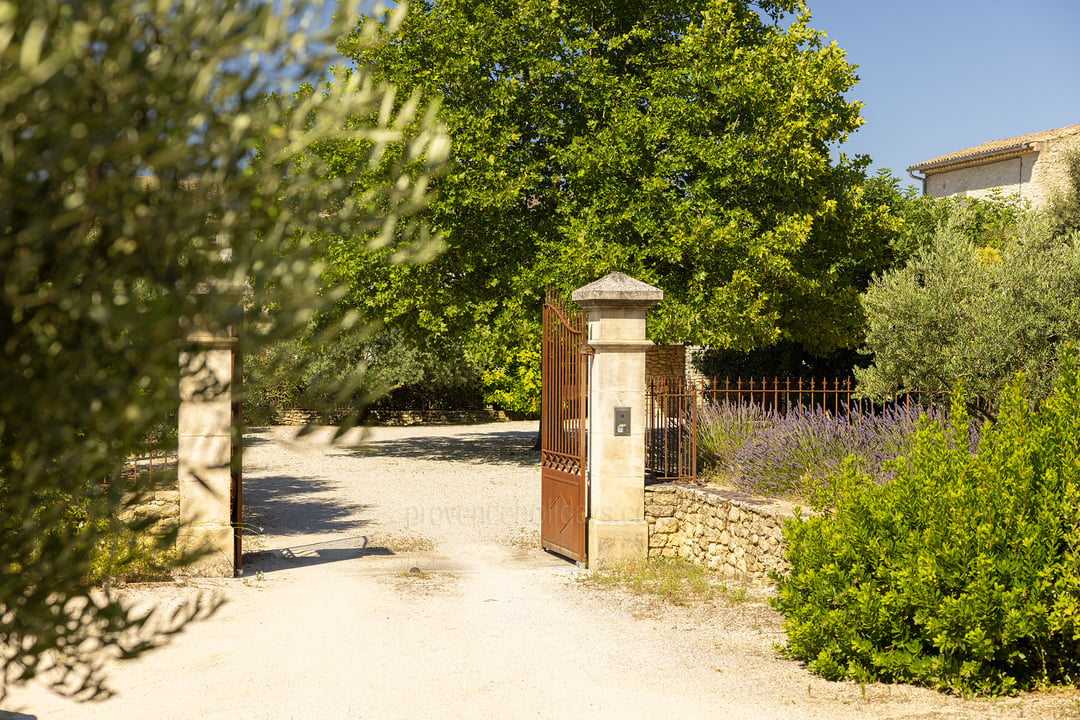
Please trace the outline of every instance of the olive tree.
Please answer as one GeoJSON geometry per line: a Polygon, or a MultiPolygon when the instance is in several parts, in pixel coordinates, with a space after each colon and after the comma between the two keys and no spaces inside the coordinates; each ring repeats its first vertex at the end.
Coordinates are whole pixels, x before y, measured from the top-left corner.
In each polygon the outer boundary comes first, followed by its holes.
{"type": "Polygon", "coordinates": [[[1023,370],[1028,390],[1035,398],[1046,397],[1058,372],[1058,359],[1066,342],[1080,340],[1080,233],[1064,230],[1052,221],[1064,212],[1059,205],[1056,216],[1035,212],[1018,216],[1012,224],[989,234],[972,234],[973,215],[986,208],[955,206],[924,247],[916,251],[904,265],[883,274],[872,283],[863,297],[869,320],[865,348],[875,358],[871,367],[855,370],[863,394],[882,400],[907,392],[918,392],[928,399],[944,400],[959,386],[976,408],[988,412],[1013,375],[1023,370]]]}
{"type": "MultiPolygon", "coordinates": [[[[414,162],[436,163],[448,145],[430,116],[416,116],[416,104],[394,104],[394,91],[357,71],[331,93],[310,96],[297,106],[271,93],[281,82],[325,73],[340,25],[312,34],[306,26],[322,16],[321,8],[285,0],[116,0],[0,2],[0,695],[6,686],[46,674],[54,689],[86,699],[107,693],[101,667],[106,656],[136,656],[213,605],[197,601],[166,623],[137,618],[108,588],[92,588],[86,578],[89,559],[126,497],[121,482],[101,490],[102,480],[116,480],[123,460],[144,442],[147,431],[176,413],[178,353],[190,328],[245,327],[240,346],[246,351],[293,333],[340,293],[321,279],[320,237],[376,234],[422,206],[427,196],[414,162]],[[308,147],[330,139],[361,144],[365,149],[353,171],[329,177],[308,147]],[[218,288],[244,288],[243,303],[218,288]],[[390,146],[401,163],[379,162],[390,146]],[[365,174],[364,192],[352,192],[360,174],[365,174]]],[[[355,19],[347,5],[339,10],[341,22],[355,19]]]]}

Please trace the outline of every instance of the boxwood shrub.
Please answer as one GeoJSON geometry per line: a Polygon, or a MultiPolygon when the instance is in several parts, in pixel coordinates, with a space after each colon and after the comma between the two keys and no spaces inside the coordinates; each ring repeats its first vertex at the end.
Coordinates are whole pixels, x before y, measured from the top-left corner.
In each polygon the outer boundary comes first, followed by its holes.
{"type": "Polygon", "coordinates": [[[1053,395],[1034,408],[1028,405],[1021,376],[1005,390],[996,424],[986,430],[976,452],[970,451],[963,397],[955,396],[948,425],[923,421],[910,454],[892,462],[893,481],[880,486],[849,463],[836,481],[832,506],[820,515],[790,520],[784,530],[791,573],[779,578],[774,605],[785,615],[786,653],[828,679],[909,682],[967,694],[1002,694],[1080,679],[1080,387],[1077,350],[1067,349],[1053,395]]]}

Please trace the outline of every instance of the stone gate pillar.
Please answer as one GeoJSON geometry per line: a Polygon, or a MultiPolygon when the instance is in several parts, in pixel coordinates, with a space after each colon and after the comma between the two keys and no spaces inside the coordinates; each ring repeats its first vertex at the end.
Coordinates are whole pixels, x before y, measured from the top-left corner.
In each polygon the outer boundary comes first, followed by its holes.
{"type": "Polygon", "coordinates": [[[573,292],[571,298],[588,313],[588,344],[593,350],[589,376],[589,513],[587,527],[587,553],[589,568],[646,560],[648,554],[648,526],[644,516],[645,367],[647,349],[653,344],[646,337],[646,311],[663,298],[663,291],[621,273],[613,273],[573,292]]]}
{"type": "Polygon", "coordinates": [[[178,482],[181,524],[178,539],[179,549],[204,551],[204,555],[188,569],[196,575],[211,577],[233,577],[235,554],[231,499],[233,465],[235,457],[233,426],[233,382],[235,338],[224,332],[195,331],[188,335],[188,348],[180,353],[180,402],[178,422],[178,482]]]}

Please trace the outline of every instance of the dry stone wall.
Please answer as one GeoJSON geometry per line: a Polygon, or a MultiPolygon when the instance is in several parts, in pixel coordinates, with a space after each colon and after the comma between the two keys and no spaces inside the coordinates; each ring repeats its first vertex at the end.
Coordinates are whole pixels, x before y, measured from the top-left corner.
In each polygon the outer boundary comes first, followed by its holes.
{"type": "Polygon", "coordinates": [[[120,518],[125,521],[151,519],[152,523],[147,530],[151,534],[161,535],[177,530],[179,526],[180,508],[179,490],[174,487],[170,489],[161,489],[150,492],[141,497],[138,503],[125,509],[120,518]]]}
{"type": "Polygon", "coordinates": [[[649,557],[678,557],[712,569],[731,579],[738,579],[760,585],[768,584],[770,571],[787,572],[789,567],[785,558],[782,535],[783,522],[793,515],[794,507],[790,504],[765,500],[736,492],[689,483],[665,483],[645,487],[645,514],[649,527],[649,557]]]}

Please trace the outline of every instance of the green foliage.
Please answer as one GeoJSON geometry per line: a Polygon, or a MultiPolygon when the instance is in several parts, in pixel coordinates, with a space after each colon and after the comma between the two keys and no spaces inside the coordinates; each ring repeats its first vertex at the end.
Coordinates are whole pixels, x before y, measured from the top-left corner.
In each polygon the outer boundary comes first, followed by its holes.
{"type": "Polygon", "coordinates": [[[749,349],[789,337],[817,353],[858,343],[863,320],[857,296],[886,258],[879,236],[898,219],[861,200],[864,158],[831,160],[830,152],[861,124],[859,105],[844,98],[857,79],[843,52],[811,27],[802,1],[686,0],[670,3],[420,0],[410,4],[399,26],[384,19],[362,19],[357,36],[374,29],[385,42],[373,47],[345,39],[339,49],[376,78],[441,101],[438,112],[455,143],[448,170],[431,181],[435,198],[426,213],[447,251],[427,263],[386,267],[374,253],[348,248],[330,258],[334,277],[354,285],[345,305],[409,330],[460,337],[480,366],[492,398],[526,411],[536,405],[535,392],[514,384],[529,383],[537,362],[523,350],[538,338],[543,290],[550,285],[565,294],[616,269],[663,288],[666,300],[650,314],[653,339],[749,349]]]}
{"type": "Polygon", "coordinates": [[[178,565],[183,562],[183,555],[175,548],[172,535],[155,536],[136,532],[122,524],[117,524],[106,532],[99,542],[90,559],[87,580],[94,585],[158,581],[170,578],[178,565]]]}
{"type": "Polygon", "coordinates": [[[459,352],[455,357],[452,348],[417,348],[396,327],[380,332],[356,332],[343,335],[331,343],[315,343],[311,330],[300,337],[265,347],[244,359],[245,385],[244,418],[249,424],[271,424],[274,420],[274,411],[289,408],[311,410],[335,417],[342,413],[363,415],[367,410],[385,407],[420,410],[432,408],[459,409],[480,405],[479,382],[471,366],[459,352]]]}
{"type": "Polygon", "coordinates": [[[97,540],[89,554],[85,580],[93,585],[158,580],[166,578],[189,559],[175,548],[175,532],[147,533],[150,520],[122,522],[116,515],[102,515],[108,506],[100,501],[104,486],[96,485],[86,487],[83,493],[74,496],[55,489],[43,495],[41,505],[33,509],[32,516],[40,534],[63,539],[89,525],[93,525],[97,540]],[[50,505],[60,505],[63,509],[51,524],[43,524],[42,520],[50,505]]]}
{"type": "Polygon", "coordinates": [[[996,193],[989,198],[959,197],[938,198],[922,195],[912,196],[899,212],[903,222],[903,232],[893,247],[899,260],[910,258],[915,252],[931,245],[936,234],[940,228],[948,226],[977,246],[997,248],[1006,243],[1015,235],[1017,226],[1023,222],[1026,213],[1030,211],[1028,204],[1009,196],[1003,197],[996,193]]]}
{"type": "Polygon", "coordinates": [[[693,355],[693,367],[706,377],[756,379],[787,378],[821,381],[825,379],[850,378],[854,367],[869,365],[868,359],[855,348],[840,349],[821,355],[808,353],[801,344],[790,341],[781,341],[770,347],[746,351],[727,349],[707,348],[693,355]]]}
{"type": "Polygon", "coordinates": [[[896,216],[901,221],[888,229],[884,236],[891,252],[890,266],[903,263],[919,251],[931,246],[939,229],[948,226],[979,247],[997,247],[1015,233],[1015,228],[1030,209],[1029,205],[1011,196],[1003,196],[996,192],[988,198],[962,197],[935,198],[920,193],[913,187],[901,189],[899,180],[885,168],[864,183],[864,203],[896,216]]]}
{"type": "MultiPolygon", "coordinates": [[[[102,655],[135,656],[208,609],[205,601],[178,611],[166,633],[153,632],[111,593],[93,591],[90,581],[109,523],[127,503],[119,467],[152,430],[176,415],[178,355],[191,328],[218,332],[247,324],[239,347],[250,354],[263,343],[292,336],[341,293],[321,277],[322,236],[377,232],[422,202],[425,190],[416,168],[381,163],[377,148],[397,142],[412,156],[435,160],[446,139],[407,108],[379,113],[391,92],[364,82],[362,73],[332,92],[295,104],[264,96],[274,78],[312,76],[325,69],[335,34],[303,38],[283,18],[322,11],[306,4],[208,0],[145,0],[0,2],[0,548],[0,689],[45,673],[58,691],[88,698],[103,695],[102,655]],[[313,143],[332,141],[368,144],[367,160],[332,178],[306,151],[313,143]],[[348,192],[362,173],[367,191],[360,196],[348,192]],[[67,515],[75,503],[86,518],[80,523],[67,515]],[[103,480],[113,480],[108,491],[95,491],[103,480]]],[[[357,318],[341,317],[340,326],[355,326],[357,318]]]]}
{"type": "Polygon", "coordinates": [[[470,344],[470,355],[475,365],[481,368],[481,378],[487,400],[496,406],[532,417],[538,417],[540,412],[541,375],[540,368],[540,340],[538,336],[533,343],[525,342],[519,345],[503,341],[493,341],[486,347],[478,342],[470,344]]]}
{"type": "Polygon", "coordinates": [[[1056,188],[1050,199],[1046,212],[1053,234],[1062,236],[1076,233],[1080,228],[1080,150],[1073,150],[1066,155],[1067,181],[1064,187],[1056,188]]]}
{"type": "Polygon", "coordinates": [[[916,251],[907,263],[876,278],[863,297],[869,319],[865,348],[875,358],[872,367],[854,370],[862,394],[881,401],[912,390],[929,400],[946,398],[958,384],[975,407],[989,408],[1015,372],[1024,370],[1030,392],[1037,398],[1046,396],[1052,384],[1063,343],[1080,338],[1080,240],[1077,235],[1054,235],[1038,215],[1023,215],[1007,227],[1002,225],[1013,213],[1007,207],[1000,213],[987,213],[985,205],[949,206],[945,223],[938,226],[928,245],[916,251]]]}
{"type": "Polygon", "coordinates": [[[1080,355],[1073,347],[1065,353],[1053,394],[1034,409],[1026,398],[1022,379],[1010,384],[1003,397],[997,424],[987,431],[974,455],[967,446],[967,418],[961,394],[955,397],[949,428],[929,422],[920,430],[912,453],[895,463],[895,479],[882,487],[849,466],[839,480],[835,508],[824,515],[790,520],[784,529],[791,574],[780,578],[775,606],[786,615],[787,653],[826,678],[919,683],[954,692],[1001,694],[1050,684],[1075,682],[1080,676],[1080,464],[1080,355]]]}

